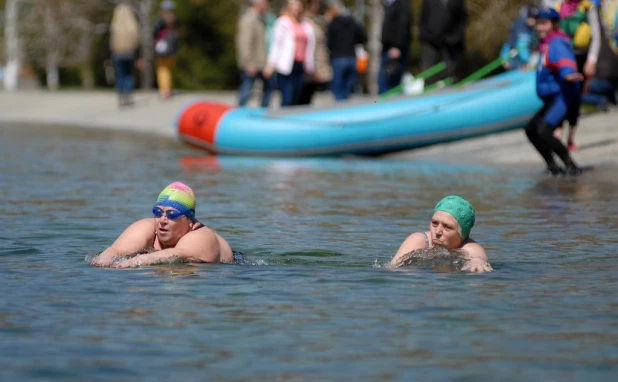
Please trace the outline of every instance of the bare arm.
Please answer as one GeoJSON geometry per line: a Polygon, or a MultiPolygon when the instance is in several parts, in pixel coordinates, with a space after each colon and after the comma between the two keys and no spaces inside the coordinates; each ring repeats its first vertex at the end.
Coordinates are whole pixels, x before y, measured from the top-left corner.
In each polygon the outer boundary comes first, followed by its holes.
{"type": "Polygon", "coordinates": [[[220,258],[220,251],[219,242],[214,232],[205,227],[197,231],[190,232],[181,238],[175,247],[166,249],[152,253],[140,255],[120,262],[117,267],[122,268],[126,268],[151,265],[159,263],[176,257],[181,259],[214,263],[219,262],[220,258]]]}
{"type": "Polygon", "coordinates": [[[492,271],[493,269],[490,264],[484,248],[476,242],[472,241],[469,243],[464,245],[462,249],[466,253],[466,257],[468,261],[466,265],[462,269],[463,271],[478,272],[480,273],[492,271]]]}
{"type": "Polygon", "coordinates": [[[146,218],[133,223],[118,237],[114,243],[93,260],[92,265],[99,266],[106,266],[110,265],[114,258],[120,256],[140,251],[153,245],[155,228],[154,221],[150,218],[146,218]]]}
{"type": "Polygon", "coordinates": [[[412,234],[404,241],[395,255],[391,261],[391,265],[396,267],[400,266],[405,259],[405,255],[406,255],[412,251],[426,248],[426,244],[425,237],[423,233],[417,232],[412,234]]]}

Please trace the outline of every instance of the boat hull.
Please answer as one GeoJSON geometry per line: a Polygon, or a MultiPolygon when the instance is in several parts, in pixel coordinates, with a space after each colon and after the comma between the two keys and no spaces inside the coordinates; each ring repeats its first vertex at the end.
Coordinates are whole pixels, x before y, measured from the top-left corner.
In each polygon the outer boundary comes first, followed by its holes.
{"type": "Polygon", "coordinates": [[[494,77],[465,88],[443,91],[420,97],[356,103],[344,103],[326,108],[297,107],[273,111],[263,108],[232,108],[228,106],[205,101],[196,101],[184,108],[179,115],[177,125],[180,139],[189,144],[216,154],[224,154],[250,156],[315,156],[376,155],[483,135],[522,127],[542,105],[536,94],[534,72],[511,72],[494,77]]]}

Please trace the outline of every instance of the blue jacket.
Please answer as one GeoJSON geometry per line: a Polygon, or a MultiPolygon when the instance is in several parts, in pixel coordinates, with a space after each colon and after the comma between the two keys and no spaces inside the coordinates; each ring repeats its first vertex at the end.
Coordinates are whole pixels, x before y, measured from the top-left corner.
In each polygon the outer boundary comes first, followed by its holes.
{"type": "Polygon", "coordinates": [[[507,42],[502,46],[501,57],[504,61],[508,61],[511,65],[511,67],[516,68],[528,63],[529,62],[534,42],[534,30],[526,24],[526,16],[522,16],[515,20],[511,28],[507,42]],[[510,58],[510,52],[512,49],[516,49],[518,52],[517,56],[510,58]]]}
{"type": "Polygon", "coordinates": [[[577,66],[574,53],[569,40],[563,33],[556,33],[547,37],[547,46],[541,54],[541,58],[537,69],[536,84],[537,93],[540,98],[545,100],[557,96],[563,96],[567,101],[575,99],[579,96],[580,88],[579,82],[570,82],[566,81],[566,76],[573,73],[577,73],[577,66]]]}

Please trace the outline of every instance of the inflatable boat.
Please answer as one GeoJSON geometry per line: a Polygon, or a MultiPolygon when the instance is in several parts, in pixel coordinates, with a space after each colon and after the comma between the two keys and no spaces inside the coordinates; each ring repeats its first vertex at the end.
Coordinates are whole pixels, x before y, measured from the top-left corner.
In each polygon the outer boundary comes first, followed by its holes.
{"type": "Polygon", "coordinates": [[[345,102],[319,108],[308,106],[284,108],[273,110],[262,108],[236,108],[226,105],[199,100],[189,103],[179,113],[176,124],[180,139],[190,145],[217,154],[252,156],[317,156],[376,155],[472,137],[522,127],[542,105],[535,92],[535,73],[514,71],[495,76],[464,87],[446,88],[423,96],[394,98],[383,101],[376,99],[345,102]]]}

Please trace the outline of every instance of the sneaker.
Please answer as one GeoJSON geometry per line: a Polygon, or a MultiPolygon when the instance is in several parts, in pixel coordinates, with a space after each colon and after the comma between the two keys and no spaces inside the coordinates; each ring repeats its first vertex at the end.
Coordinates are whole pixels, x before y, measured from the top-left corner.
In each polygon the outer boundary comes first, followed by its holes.
{"type": "Polygon", "coordinates": [[[577,145],[571,142],[569,142],[567,146],[569,151],[579,151],[580,149],[581,148],[577,145]]]}

